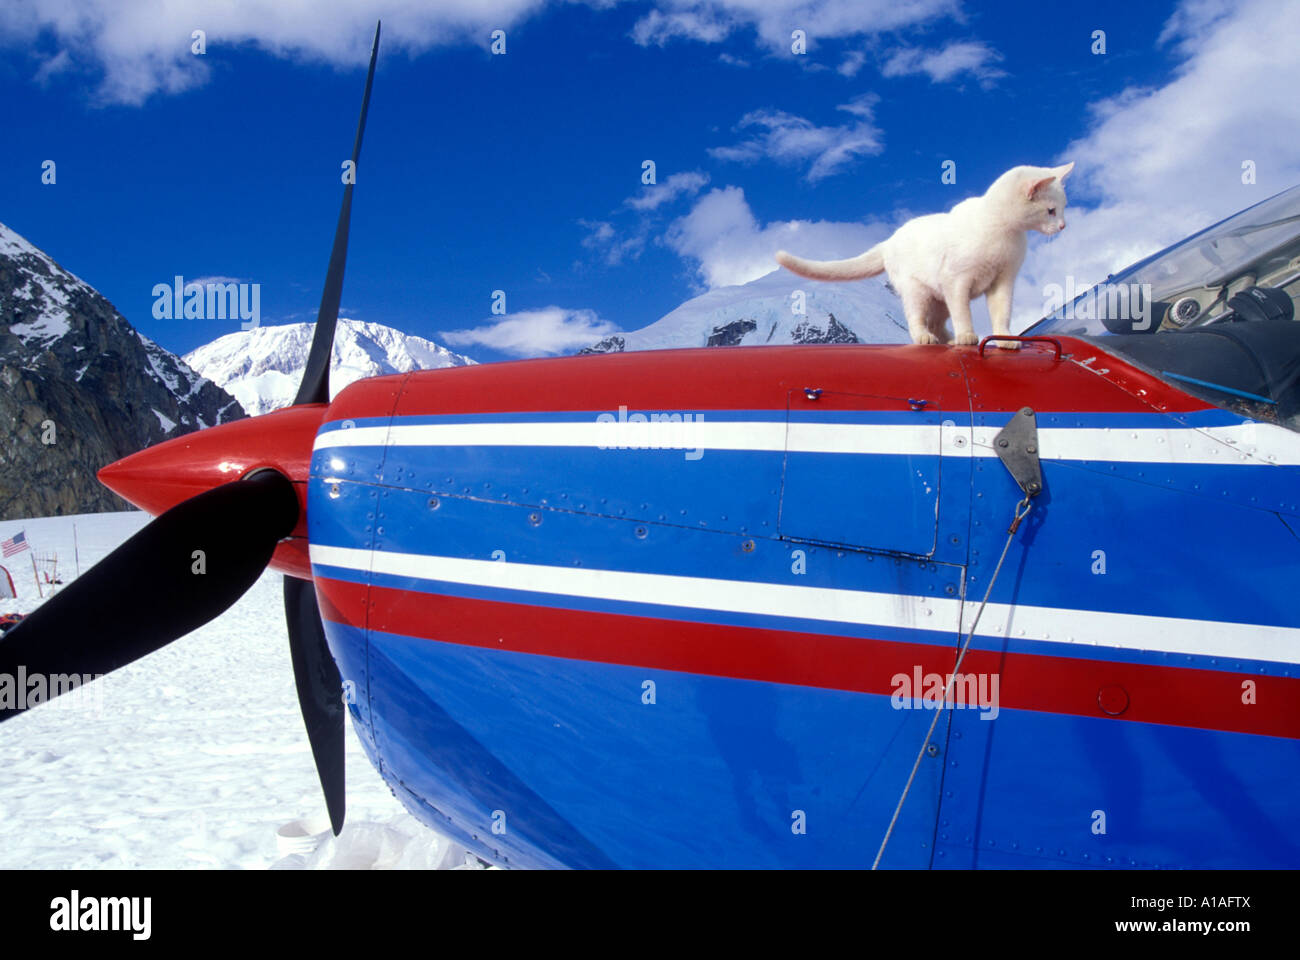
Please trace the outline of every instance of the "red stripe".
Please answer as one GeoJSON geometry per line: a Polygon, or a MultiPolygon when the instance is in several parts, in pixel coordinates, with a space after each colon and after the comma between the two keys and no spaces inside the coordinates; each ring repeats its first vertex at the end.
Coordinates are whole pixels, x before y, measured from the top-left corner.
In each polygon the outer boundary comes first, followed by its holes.
{"type": "Polygon", "coordinates": [[[476,413],[617,410],[621,406],[643,410],[784,410],[789,402],[804,403],[804,387],[857,396],[843,408],[869,410],[907,409],[898,400],[923,397],[931,410],[969,410],[973,398],[977,410],[1014,410],[1027,405],[1041,411],[1136,412],[1201,410],[1208,405],[1080,341],[1063,339],[1064,348],[1081,356],[1099,356],[1093,366],[1109,368],[1106,378],[1070,362],[1055,362],[1051,346],[1029,345],[1013,353],[990,348],[982,359],[975,349],[904,345],[830,345],[790,347],[714,348],[593,355],[457,367],[360,381],[339,394],[328,411],[327,421],[388,415],[472,414],[476,413]],[[973,396],[967,397],[967,377],[973,396]]]}
{"type": "MultiPolygon", "coordinates": [[[[894,676],[949,672],[956,650],[934,645],[697,623],[489,601],[407,591],[329,579],[318,575],[315,579],[327,620],[359,627],[368,623],[371,630],[471,646],[614,664],[884,695],[894,693],[894,676]]],[[[962,674],[999,674],[1001,708],[1107,718],[1100,704],[1125,706],[1117,719],[1300,739],[1300,679],[1076,658],[970,650],[963,665],[962,674]],[[1253,682],[1255,703],[1243,704],[1243,682],[1253,682]]]]}

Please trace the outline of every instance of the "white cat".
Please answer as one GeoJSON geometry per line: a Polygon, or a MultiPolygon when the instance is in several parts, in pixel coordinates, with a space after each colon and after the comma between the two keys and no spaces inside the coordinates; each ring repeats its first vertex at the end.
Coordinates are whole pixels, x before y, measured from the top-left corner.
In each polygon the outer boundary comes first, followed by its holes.
{"type": "MultiPolygon", "coordinates": [[[[946,319],[952,316],[956,344],[974,344],[979,341],[971,326],[970,301],[986,294],[994,335],[1009,335],[1013,285],[1026,253],[1026,231],[1033,229],[1050,236],[1065,229],[1064,210],[1067,202],[1062,183],[1075,164],[1071,163],[1058,167],[1017,166],[999,177],[982,196],[962,200],[949,213],[920,216],[907,222],[884,241],[857,257],[835,261],[809,261],[778,250],[776,261],[798,275],[812,279],[842,281],[870,277],[887,270],[891,285],[901,298],[911,337],[916,344],[949,343],[946,319]]],[[[997,345],[1015,350],[1016,342],[1002,342],[997,345]]]]}

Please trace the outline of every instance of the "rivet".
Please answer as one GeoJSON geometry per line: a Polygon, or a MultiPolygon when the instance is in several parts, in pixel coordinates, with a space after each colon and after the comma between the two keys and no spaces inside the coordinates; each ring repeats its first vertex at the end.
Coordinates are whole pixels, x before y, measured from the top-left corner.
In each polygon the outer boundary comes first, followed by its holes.
{"type": "Polygon", "coordinates": [[[1127,709],[1130,703],[1130,699],[1126,690],[1118,685],[1109,685],[1100,689],[1097,698],[1098,705],[1102,712],[1110,716],[1118,716],[1123,714],[1127,709]]]}

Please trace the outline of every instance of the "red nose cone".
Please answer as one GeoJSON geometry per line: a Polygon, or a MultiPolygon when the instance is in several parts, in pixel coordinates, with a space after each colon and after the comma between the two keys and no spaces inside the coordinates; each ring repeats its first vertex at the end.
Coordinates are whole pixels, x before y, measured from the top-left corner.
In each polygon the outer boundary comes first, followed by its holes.
{"type": "MultiPolygon", "coordinates": [[[[100,469],[98,479],[122,498],[155,516],[183,501],[222,484],[235,481],[257,469],[272,468],[287,476],[298,487],[300,503],[304,503],[312,444],[326,405],[317,404],[300,406],[195,432],[155,445],[100,469]]],[[[305,535],[305,513],[303,509],[295,535],[305,535]]]]}

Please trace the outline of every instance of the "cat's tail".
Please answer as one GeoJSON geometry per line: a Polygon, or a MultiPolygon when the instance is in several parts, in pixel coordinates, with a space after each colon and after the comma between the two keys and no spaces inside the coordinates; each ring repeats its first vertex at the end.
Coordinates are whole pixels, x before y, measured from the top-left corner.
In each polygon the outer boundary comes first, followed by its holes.
{"type": "Polygon", "coordinates": [[[816,261],[804,259],[790,254],[784,251],[778,251],[775,255],[776,261],[797,275],[812,279],[832,281],[845,281],[875,276],[885,270],[882,248],[878,245],[856,257],[833,261],[816,261]]]}

